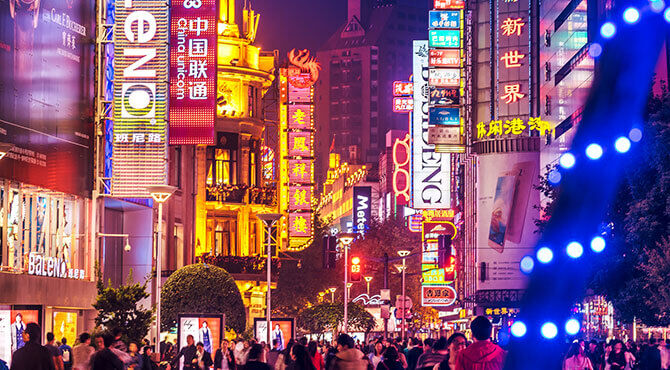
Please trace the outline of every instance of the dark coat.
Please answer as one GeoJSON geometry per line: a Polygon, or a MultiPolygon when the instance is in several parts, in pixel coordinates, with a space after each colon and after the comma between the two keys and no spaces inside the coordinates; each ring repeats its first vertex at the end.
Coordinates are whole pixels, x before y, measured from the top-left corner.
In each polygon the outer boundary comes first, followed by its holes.
{"type": "Polygon", "coordinates": [[[51,353],[47,348],[32,341],[27,343],[21,348],[15,351],[12,357],[11,367],[10,370],[55,370],[55,368],[51,353]]]}
{"type": "MultiPolygon", "coordinates": [[[[216,370],[221,369],[221,363],[223,359],[223,354],[221,349],[220,348],[216,350],[214,361],[214,369],[216,370]]],[[[236,364],[234,355],[231,349],[229,348],[227,349],[229,357],[228,366],[230,370],[236,370],[236,364]]]]}
{"type": "Polygon", "coordinates": [[[193,359],[198,357],[196,353],[197,350],[195,345],[190,345],[192,346],[187,346],[182,348],[171,364],[171,367],[174,368],[178,367],[180,357],[184,356],[184,370],[198,369],[196,368],[198,367],[193,365],[193,359]]]}
{"type": "Polygon", "coordinates": [[[95,353],[91,361],[91,370],[124,370],[125,368],[123,363],[109,348],[105,348],[95,353]]]}

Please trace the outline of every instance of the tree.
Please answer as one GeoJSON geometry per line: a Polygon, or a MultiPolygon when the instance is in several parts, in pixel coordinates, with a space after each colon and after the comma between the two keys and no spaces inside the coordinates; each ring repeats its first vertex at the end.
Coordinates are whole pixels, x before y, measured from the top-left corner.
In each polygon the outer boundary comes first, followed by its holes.
{"type": "Polygon", "coordinates": [[[212,265],[194,264],[183,267],[172,274],[167,280],[161,292],[161,330],[169,330],[177,325],[178,313],[225,313],[225,324],[227,329],[232,329],[238,334],[244,332],[246,325],[246,319],[245,308],[238,287],[230,274],[223,269],[212,265]]]}
{"type": "MultiPolygon", "coordinates": [[[[105,288],[103,281],[102,272],[96,263],[95,270],[97,278],[97,295],[96,302],[92,305],[98,312],[95,322],[97,326],[104,330],[112,330],[116,328],[122,328],[129,341],[139,343],[147,335],[150,326],[153,319],[154,309],[145,309],[138,305],[138,302],[149,297],[147,290],[148,277],[143,283],[127,283],[115,288],[111,285],[111,280],[105,288]]],[[[133,282],[132,270],[131,269],[125,282],[133,282]]]]}
{"type": "MultiPolygon", "coordinates": [[[[305,308],[299,313],[297,321],[298,326],[307,332],[314,333],[322,333],[329,330],[337,331],[337,329],[344,321],[343,303],[335,303],[325,302],[309,307],[305,308]]],[[[366,333],[370,332],[375,326],[375,319],[364,307],[356,303],[349,302],[348,307],[348,328],[354,331],[362,331],[366,333]]]]}

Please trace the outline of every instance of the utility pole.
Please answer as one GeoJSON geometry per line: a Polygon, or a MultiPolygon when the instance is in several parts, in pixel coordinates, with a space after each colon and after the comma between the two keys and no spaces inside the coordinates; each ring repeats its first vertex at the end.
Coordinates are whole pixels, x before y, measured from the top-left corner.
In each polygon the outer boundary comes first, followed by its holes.
{"type": "MultiPolygon", "coordinates": [[[[388,253],[384,253],[384,276],[383,285],[384,289],[388,289],[388,276],[389,258],[388,253]]],[[[388,318],[384,318],[384,338],[388,338],[388,318]]]]}

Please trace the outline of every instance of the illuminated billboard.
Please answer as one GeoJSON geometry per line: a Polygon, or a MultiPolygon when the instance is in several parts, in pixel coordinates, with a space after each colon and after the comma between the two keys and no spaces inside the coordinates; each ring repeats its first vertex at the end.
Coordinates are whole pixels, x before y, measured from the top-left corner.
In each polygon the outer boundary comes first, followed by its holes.
{"type": "Polygon", "coordinates": [[[459,126],[460,124],[460,112],[459,108],[432,107],[429,107],[429,118],[431,125],[436,125],[459,126]]]}
{"type": "Polygon", "coordinates": [[[431,87],[430,90],[430,98],[429,105],[432,106],[458,105],[459,105],[460,101],[460,88],[453,88],[431,87]]]}
{"type": "Polygon", "coordinates": [[[460,30],[448,30],[438,29],[436,30],[429,30],[429,46],[431,47],[460,48],[460,30]]]}
{"type": "Polygon", "coordinates": [[[456,49],[429,49],[429,67],[435,67],[460,68],[461,66],[460,50],[456,49]]]}
{"type": "Polygon", "coordinates": [[[410,191],[411,177],[409,172],[410,166],[411,149],[410,142],[410,135],[407,133],[403,139],[396,139],[392,148],[393,170],[392,184],[395,200],[395,204],[400,205],[404,205],[409,204],[410,198],[410,191]]]}
{"type": "Polygon", "coordinates": [[[413,93],[413,82],[409,81],[394,81],[393,84],[393,96],[411,96],[413,93]]]}
{"type": "Polygon", "coordinates": [[[429,100],[428,87],[428,42],[424,40],[414,40],[413,45],[413,61],[414,103],[413,120],[411,128],[412,144],[412,198],[412,208],[423,209],[449,208],[451,203],[450,168],[450,154],[435,153],[434,146],[428,143],[428,131],[429,119],[428,104],[429,100]]]}
{"type": "Polygon", "coordinates": [[[393,109],[392,107],[393,112],[400,113],[408,113],[412,111],[413,109],[413,97],[394,97],[393,100],[393,109]]]}
{"type": "Polygon", "coordinates": [[[460,29],[460,11],[456,10],[457,11],[429,11],[429,28],[437,28],[460,29]]]}
{"type": "Polygon", "coordinates": [[[167,89],[168,57],[168,6],[166,2],[148,1],[116,0],[115,17],[117,25],[114,29],[114,96],[113,109],[114,113],[111,190],[112,196],[123,197],[150,197],[146,189],[150,185],[164,184],[166,180],[167,161],[166,156],[167,143],[166,106],[168,93],[167,89]]]}
{"type": "Polygon", "coordinates": [[[441,10],[448,9],[463,9],[464,7],[464,0],[434,0],[434,8],[437,9],[441,10]]]}
{"type": "Polygon", "coordinates": [[[169,143],[174,145],[191,144],[215,144],[214,129],[216,115],[216,94],[217,76],[216,72],[217,54],[217,0],[198,0],[196,1],[176,1],[171,3],[170,58],[169,143]]]}
{"type": "Polygon", "coordinates": [[[89,197],[93,184],[93,124],[95,95],[94,90],[95,0],[53,0],[25,1],[11,0],[0,3],[0,142],[9,143],[15,145],[0,162],[0,177],[80,196],[89,197]]]}
{"type": "Polygon", "coordinates": [[[353,222],[353,231],[359,233],[364,234],[367,229],[370,227],[371,215],[372,188],[369,186],[355,186],[353,190],[353,210],[352,214],[353,222]]]}
{"type": "Polygon", "coordinates": [[[455,293],[453,286],[456,277],[456,256],[457,250],[453,243],[450,246],[449,259],[444,268],[439,266],[439,250],[438,239],[442,236],[450,237],[452,241],[456,239],[459,231],[453,222],[455,212],[451,209],[440,209],[436,210],[426,210],[422,211],[421,233],[423,246],[421,262],[422,280],[422,306],[447,306],[453,304],[455,300],[455,293]]]}
{"type": "Polygon", "coordinates": [[[452,68],[436,68],[430,69],[429,78],[429,85],[436,87],[460,87],[460,79],[461,73],[460,69],[452,68]]]}

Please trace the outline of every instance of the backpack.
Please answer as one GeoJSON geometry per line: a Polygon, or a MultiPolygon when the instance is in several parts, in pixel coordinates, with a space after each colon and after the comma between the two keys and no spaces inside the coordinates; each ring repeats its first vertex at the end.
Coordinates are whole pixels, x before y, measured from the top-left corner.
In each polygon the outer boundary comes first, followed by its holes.
{"type": "Polygon", "coordinates": [[[70,350],[68,349],[63,349],[62,352],[62,359],[64,363],[70,362],[70,350]]]}

